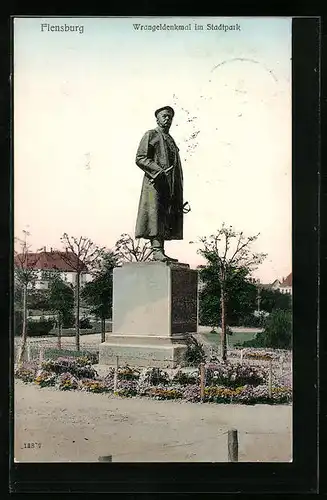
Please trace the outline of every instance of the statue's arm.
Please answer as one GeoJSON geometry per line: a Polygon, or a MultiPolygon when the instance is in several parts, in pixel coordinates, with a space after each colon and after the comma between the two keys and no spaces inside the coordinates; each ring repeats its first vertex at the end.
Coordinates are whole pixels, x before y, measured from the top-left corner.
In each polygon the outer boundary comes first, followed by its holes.
{"type": "Polygon", "coordinates": [[[136,154],[136,165],[139,167],[153,179],[154,179],[159,175],[165,171],[153,160],[154,154],[154,149],[150,142],[150,133],[149,131],[144,134],[141,140],[136,154]]]}

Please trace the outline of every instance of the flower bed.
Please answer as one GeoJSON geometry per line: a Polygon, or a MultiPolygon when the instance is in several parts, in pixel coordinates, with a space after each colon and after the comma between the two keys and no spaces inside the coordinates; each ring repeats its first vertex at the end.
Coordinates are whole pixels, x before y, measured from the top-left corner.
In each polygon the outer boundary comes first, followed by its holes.
{"type": "Polygon", "coordinates": [[[15,371],[15,377],[21,380],[26,383],[31,382],[33,382],[35,378],[37,370],[37,366],[33,365],[29,363],[24,363],[23,365],[18,367],[15,371]]]}
{"type": "MultiPolygon", "coordinates": [[[[126,365],[118,369],[115,388],[115,368],[109,368],[106,376],[100,378],[87,358],[59,358],[55,361],[44,361],[39,370],[35,373],[35,367],[25,365],[16,370],[15,376],[26,382],[33,381],[41,387],[54,386],[60,390],[79,390],[96,393],[113,393],[118,396],[127,397],[143,396],[160,400],[182,400],[190,402],[201,402],[199,369],[187,372],[180,369],[171,371],[167,371],[156,368],[135,369],[126,365]]],[[[277,376],[273,377],[273,387],[271,396],[269,396],[267,381],[267,368],[261,366],[228,362],[222,363],[217,362],[206,365],[206,376],[203,402],[218,403],[255,404],[280,404],[289,403],[292,399],[291,383],[281,383],[277,376]]]]}
{"type": "Polygon", "coordinates": [[[79,379],[84,378],[91,378],[95,379],[97,376],[97,372],[93,367],[89,358],[85,357],[74,358],[72,357],[60,357],[55,360],[47,360],[42,362],[42,368],[47,371],[57,374],[70,373],[79,379]]]}
{"type": "Polygon", "coordinates": [[[57,377],[56,384],[57,388],[61,390],[69,390],[78,389],[79,383],[78,384],[78,379],[71,374],[72,373],[66,372],[68,373],[63,373],[57,377]]]}
{"type": "Polygon", "coordinates": [[[45,387],[54,386],[56,382],[56,376],[55,374],[50,372],[43,369],[40,369],[37,373],[34,382],[41,387],[45,387]]]}
{"type": "Polygon", "coordinates": [[[128,365],[124,365],[124,366],[118,368],[117,372],[118,376],[118,379],[125,380],[138,380],[138,379],[140,375],[140,370],[135,368],[133,368],[128,365]]]}
{"type": "Polygon", "coordinates": [[[137,381],[133,380],[121,380],[118,385],[117,383],[117,388],[115,392],[116,395],[127,397],[132,397],[137,395],[138,393],[138,386],[137,381]]]}
{"type": "Polygon", "coordinates": [[[182,386],[176,386],[155,386],[149,387],[146,393],[147,396],[160,400],[164,399],[167,400],[175,399],[179,399],[183,397],[183,393],[182,386]]]}
{"type": "Polygon", "coordinates": [[[113,389],[106,382],[105,380],[83,379],[79,381],[79,388],[84,391],[88,392],[99,393],[109,392],[113,389]]]}
{"type": "Polygon", "coordinates": [[[258,366],[253,366],[246,364],[224,362],[226,363],[211,363],[206,366],[206,385],[222,385],[228,387],[237,387],[247,385],[251,385],[256,386],[264,383],[267,379],[267,371],[265,368],[258,366]]]}

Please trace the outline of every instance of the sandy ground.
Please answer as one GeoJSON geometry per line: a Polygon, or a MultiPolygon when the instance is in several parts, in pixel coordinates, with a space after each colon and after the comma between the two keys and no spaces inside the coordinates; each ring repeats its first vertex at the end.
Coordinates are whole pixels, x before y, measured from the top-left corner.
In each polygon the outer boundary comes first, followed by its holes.
{"type": "Polygon", "coordinates": [[[292,407],[260,405],[251,406],[233,405],[200,404],[131,398],[126,399],[102,394],[89,394],[76,391],[64,392],[51,388],[40,388],[32,384],[25,384],[17,379],[15,383],[15,460],[27,462],[60,462],[73,461],[83,462],[98,461],[99,456],[111,455],[114,462],[199,462],[227,462],[227,430],[233,427],[238,428],[239,444],[239,461],[254,462],[289,462],[292,458],[292,407]],[[27,443],[38,443],[41,447],[25,448],[27,443]]]}

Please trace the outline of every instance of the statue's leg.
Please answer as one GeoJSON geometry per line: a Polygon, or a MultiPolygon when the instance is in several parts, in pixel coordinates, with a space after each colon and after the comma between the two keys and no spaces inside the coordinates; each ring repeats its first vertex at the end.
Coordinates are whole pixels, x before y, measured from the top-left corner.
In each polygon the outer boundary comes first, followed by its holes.
{"type": "Polygon", "coordinates": [[[151,239],[151,244],[153,251],[153,259],[157,261],[166,261],[169,259],[165,256],[164,251],[164,242],[163,238],[159,237],[156,237],[151,239]]]}
{"type": "Polygon", "coordinates": [[[167,256],[164,251],[164,239],[159,237],[158,237],[151,239],[151,243],[153,251],[153,259],[157,261],[161,261],[178,262],[178,259],[175,259],[167,256]]]}

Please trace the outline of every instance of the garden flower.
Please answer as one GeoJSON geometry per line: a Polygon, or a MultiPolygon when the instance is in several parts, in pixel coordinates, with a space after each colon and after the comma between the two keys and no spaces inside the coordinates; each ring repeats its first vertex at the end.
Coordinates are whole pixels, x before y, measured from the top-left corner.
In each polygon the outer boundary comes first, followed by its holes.
{"type": "Polygon", "coordinates": [[[61,390],[68,390],[77,389],[79,384],[77,378],[72,375],[72,374],[68,372],[66,373],[62,373],[59,377],[57,383],[57,387],[61,390]]]}
{"type": "Polygon", "coordinates": [[[34,380],[35,383],[41,387],[54,386],[56,381],[56,375],[43,369],[41,369],[37,371],[36,376],[34,380]]]}

